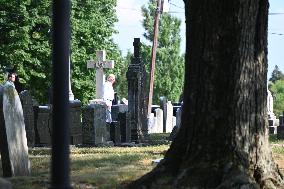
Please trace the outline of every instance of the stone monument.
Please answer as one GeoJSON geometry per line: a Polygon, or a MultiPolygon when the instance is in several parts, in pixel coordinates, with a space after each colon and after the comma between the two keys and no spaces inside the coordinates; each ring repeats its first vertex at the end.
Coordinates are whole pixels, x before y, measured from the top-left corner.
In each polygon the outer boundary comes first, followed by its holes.
{"type": "Polygon", "coordinates": [[[106,54],[104,50],[98,50],[100,51],[96,51],[96,60],[89,60],[87,63],[87,68],[96,68],[96,99],[102,99],[103,97],[103,88],[105,80],[105,77],[103,69],[106,68],[114,68],[114,61],[112,60],[106,60],[106,54]]]}
{"type": "Polygon", "coordinates": [[[131,141],[136,142],[142,142],[145,136],[148,132],[147,119],[147,101],[145,83],[146,79],[146,75],[145,66],[142,64],[140,56],[140,38],[135,38],[133,43],[134,49],[134,55],[128,68],[127,74],[128,86],[128,117],[129,115],[128,123],[131,129],[131,141]]]}

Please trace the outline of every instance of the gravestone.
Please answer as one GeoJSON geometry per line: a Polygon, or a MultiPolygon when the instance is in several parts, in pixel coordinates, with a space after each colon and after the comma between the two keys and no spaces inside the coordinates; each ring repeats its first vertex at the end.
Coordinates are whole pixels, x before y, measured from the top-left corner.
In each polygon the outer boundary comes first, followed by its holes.
{"type": "Polygon", "coordinates": [[[82,103],[78,100],[71,100],[73,101],[69,101],[70,111],[70,116],[69,120],[70,126],[70,144],[74,145],[81,144],[82,144],[82,131],[81,114],[81,107],[82,103]]]}
{"type": "Polygon", "coordinates": [[[21,102],[18,94],[14,87],[10,85],[5,84],[0,90],[0,119],[0,135],[1,155],[3,174],[4,177],[19,176],[26,176],[30,174],[30,163],[28,155],[28,150],[26,134],[24,120],[23,112],[21,102]]]}
{"type": "Polygon", "coordinates": [[[96,68],[96,99],[103,99],[103,91],[105,79],[103,68],[114,68],[114,61],[112,60],[106,60],[106,54],[104,50],[98,50],[100,51],[96,51],[96,60],[89,60],[87,63],[87,68],[96,68]]]}
{"type": "Polygon", "coordinates": [[[109,133],[107,133],[106,120],[105,122],[106,114],[106,108],[104,105],[98,104],[92,104],[82,108],[82,129],[83,133],[82,136],[83,144],[92,145],[98,145],[106,143],[109,137],[109,133]]]}
{"type": "Polygon", "coordinates": [[[27,143],[29,147],[33,147],[35,144],[35,138],[34,119],[34,113],[33,106],[36,104],[35,101],[27,90],[24,90],[19,94],[21,101],[23,109],[24,118],[25,126],[27,137],[27,143]]]}
{"type": "Polygon", "coordinates": [[[166,109],[167,105],[167,101],[166,97],[162,96],[161,98],[160,96],[160,106],[163,111],[163,132],[166,132],[166,127],[167,113],[167,107],[166,109]]]}
{"type": "Polygon", "coordinates": [[[138,143],[143,141],[148,132],[147,119],[147,101],[145,84],[146,80],[146,75],[145,66],[142,64],[140,54],[140,47],[141,43],[139,38],[135,38],[133,43],[134,49],[134,55],[128,68],[127,74],[128,86],[128,111],[129,119],[128,123],[131,130],[131,141],[138,143]]]}
{"type": "Polygon", "coordinates": [[[178,108],[176,112],[176,126],[179,128],[181,124],[181,120],[182,110],[181,108],[178,108]]]}
{"type": "Polygon", "coordinates": [[[52,107],[51,105],[49,106],[34,106],[34,112],[35,136],[35,140],[36,146],[51,146],[51,142],[52,126],[52,107]]]}
{"type": "Polygon", "coordinates": [[[114,121],[118,121],[118,115],[119,113],[123,113],[128,111],[128,105],[124,104],[119,104],[117,105],[112,105],[111,110],[111,114],[113,122],[114,121]]]}
{"type": "Polygon", "coordinates": [[[148,119],[147,117],[148,123],[148,133],[157,133],[157,129],[156,116],[155,118],[154,113],[150,113],[152,114],[148,114],[148,119]]]}
{"type": "Polygon", "coordinates": [[[277,119],[276,118],[274,113],[273,112],[273,98],[271,93],[268,89],[267,92],[267,109],[268,119],[273,120],[277,119]]]}
{"type": "Polygon", "coordinates": [[[130,124],[128,124],[128,118],[130,117],[126,115],[129,113],[125,112],[123,113],[119,113],[118,116],[118,122],[120,126],[121,140],[122,143],[127,143],[131,142],[131,131],[130,124]]]}
{"type": "Polygon", "coordinates": [[[156,120],[157,124],[157,133],[163,133],[163,110],[159,108],[157,109],[155,109],[156,120]]]}
{"type": "Polygon", "coordinates": [[[173,107],[171,103],[171,101],[168,101],[166,105],[166,110],[167,114],[166,121],[166,131],[167,133],[172,132],[173,126],[173,107]]]}
{"type": "Polygon", "coordinates": [[[116,145],[121,143],[121,135],[120,126],[119,122],[115,121],[113,122],[111,122],[110,125],[110,140],[114,142],[116,145]]]}

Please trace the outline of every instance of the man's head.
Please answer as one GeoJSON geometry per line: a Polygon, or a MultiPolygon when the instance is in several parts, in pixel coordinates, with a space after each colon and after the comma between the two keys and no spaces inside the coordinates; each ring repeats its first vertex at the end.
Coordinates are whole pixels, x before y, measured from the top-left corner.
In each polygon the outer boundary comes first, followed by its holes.
{"type": "Polygon", "coordinates": [[[15,82],[16,78],[16,73],[9,73],[8,76],[8,80],[12,82],[15,82]]]}
{"type": "Polygon", "coordinates": [[[107,81],[111,82],[113,84],[115,81],[115,75],[113,74],[109,74],[108,78],[107,76],[107,81]]]}

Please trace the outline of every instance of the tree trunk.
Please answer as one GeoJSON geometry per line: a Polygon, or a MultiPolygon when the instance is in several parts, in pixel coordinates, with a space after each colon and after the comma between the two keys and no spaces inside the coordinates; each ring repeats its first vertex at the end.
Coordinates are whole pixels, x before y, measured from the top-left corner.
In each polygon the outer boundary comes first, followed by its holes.
{"type": "Polygon", "coordinates": [[[186,16],[186,37],[187,41],[186,54],[184,97],[184,103],[181,128],[176,138],[173,142],[163,161],[151,172],[129,185],[128,188],[214,188],[223,189],[246,188],[284,188],[283,176],[274,162],[268,140],[268,127],[266,107],[267,87],[267,36],[268,14],[268,0],[184,0],[186,16]]]}

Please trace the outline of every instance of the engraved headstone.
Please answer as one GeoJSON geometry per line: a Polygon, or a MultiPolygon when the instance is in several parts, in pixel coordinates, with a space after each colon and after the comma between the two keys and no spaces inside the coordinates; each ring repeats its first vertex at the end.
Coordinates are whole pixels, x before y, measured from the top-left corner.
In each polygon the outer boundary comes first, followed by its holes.
{"type": "Polygon", "coordinates": [[[98,104],[93,104],[82,108],[82,127],[83,135],[82,133],[83,144],[94,145],[98,145],[106,143],[109,137],[109,133],[108,135],[107,130],[105,119],[106,115],[106,108],[104,105],[98,104]]]}
{"type": "Polygon", "coordinates": [[[30,92],[26,90],[24,90],[19,94],[22,104],[24,116],[25,126],[27,137],[28,146],[32,148],[35,144],[35,139],[34,122],[34,112],[33,107],[35,103],[35,101],[30,94],[30,92]]]}
{"type": "Polygon", "coordinates": [[[81,144],[82,144],[82,132],[81,115],[81,105],[82,103],[78,100],[71,100],[73,101],[69,101],[70,109],[70,129],[70,144],[74,145],[81,144]]]}

